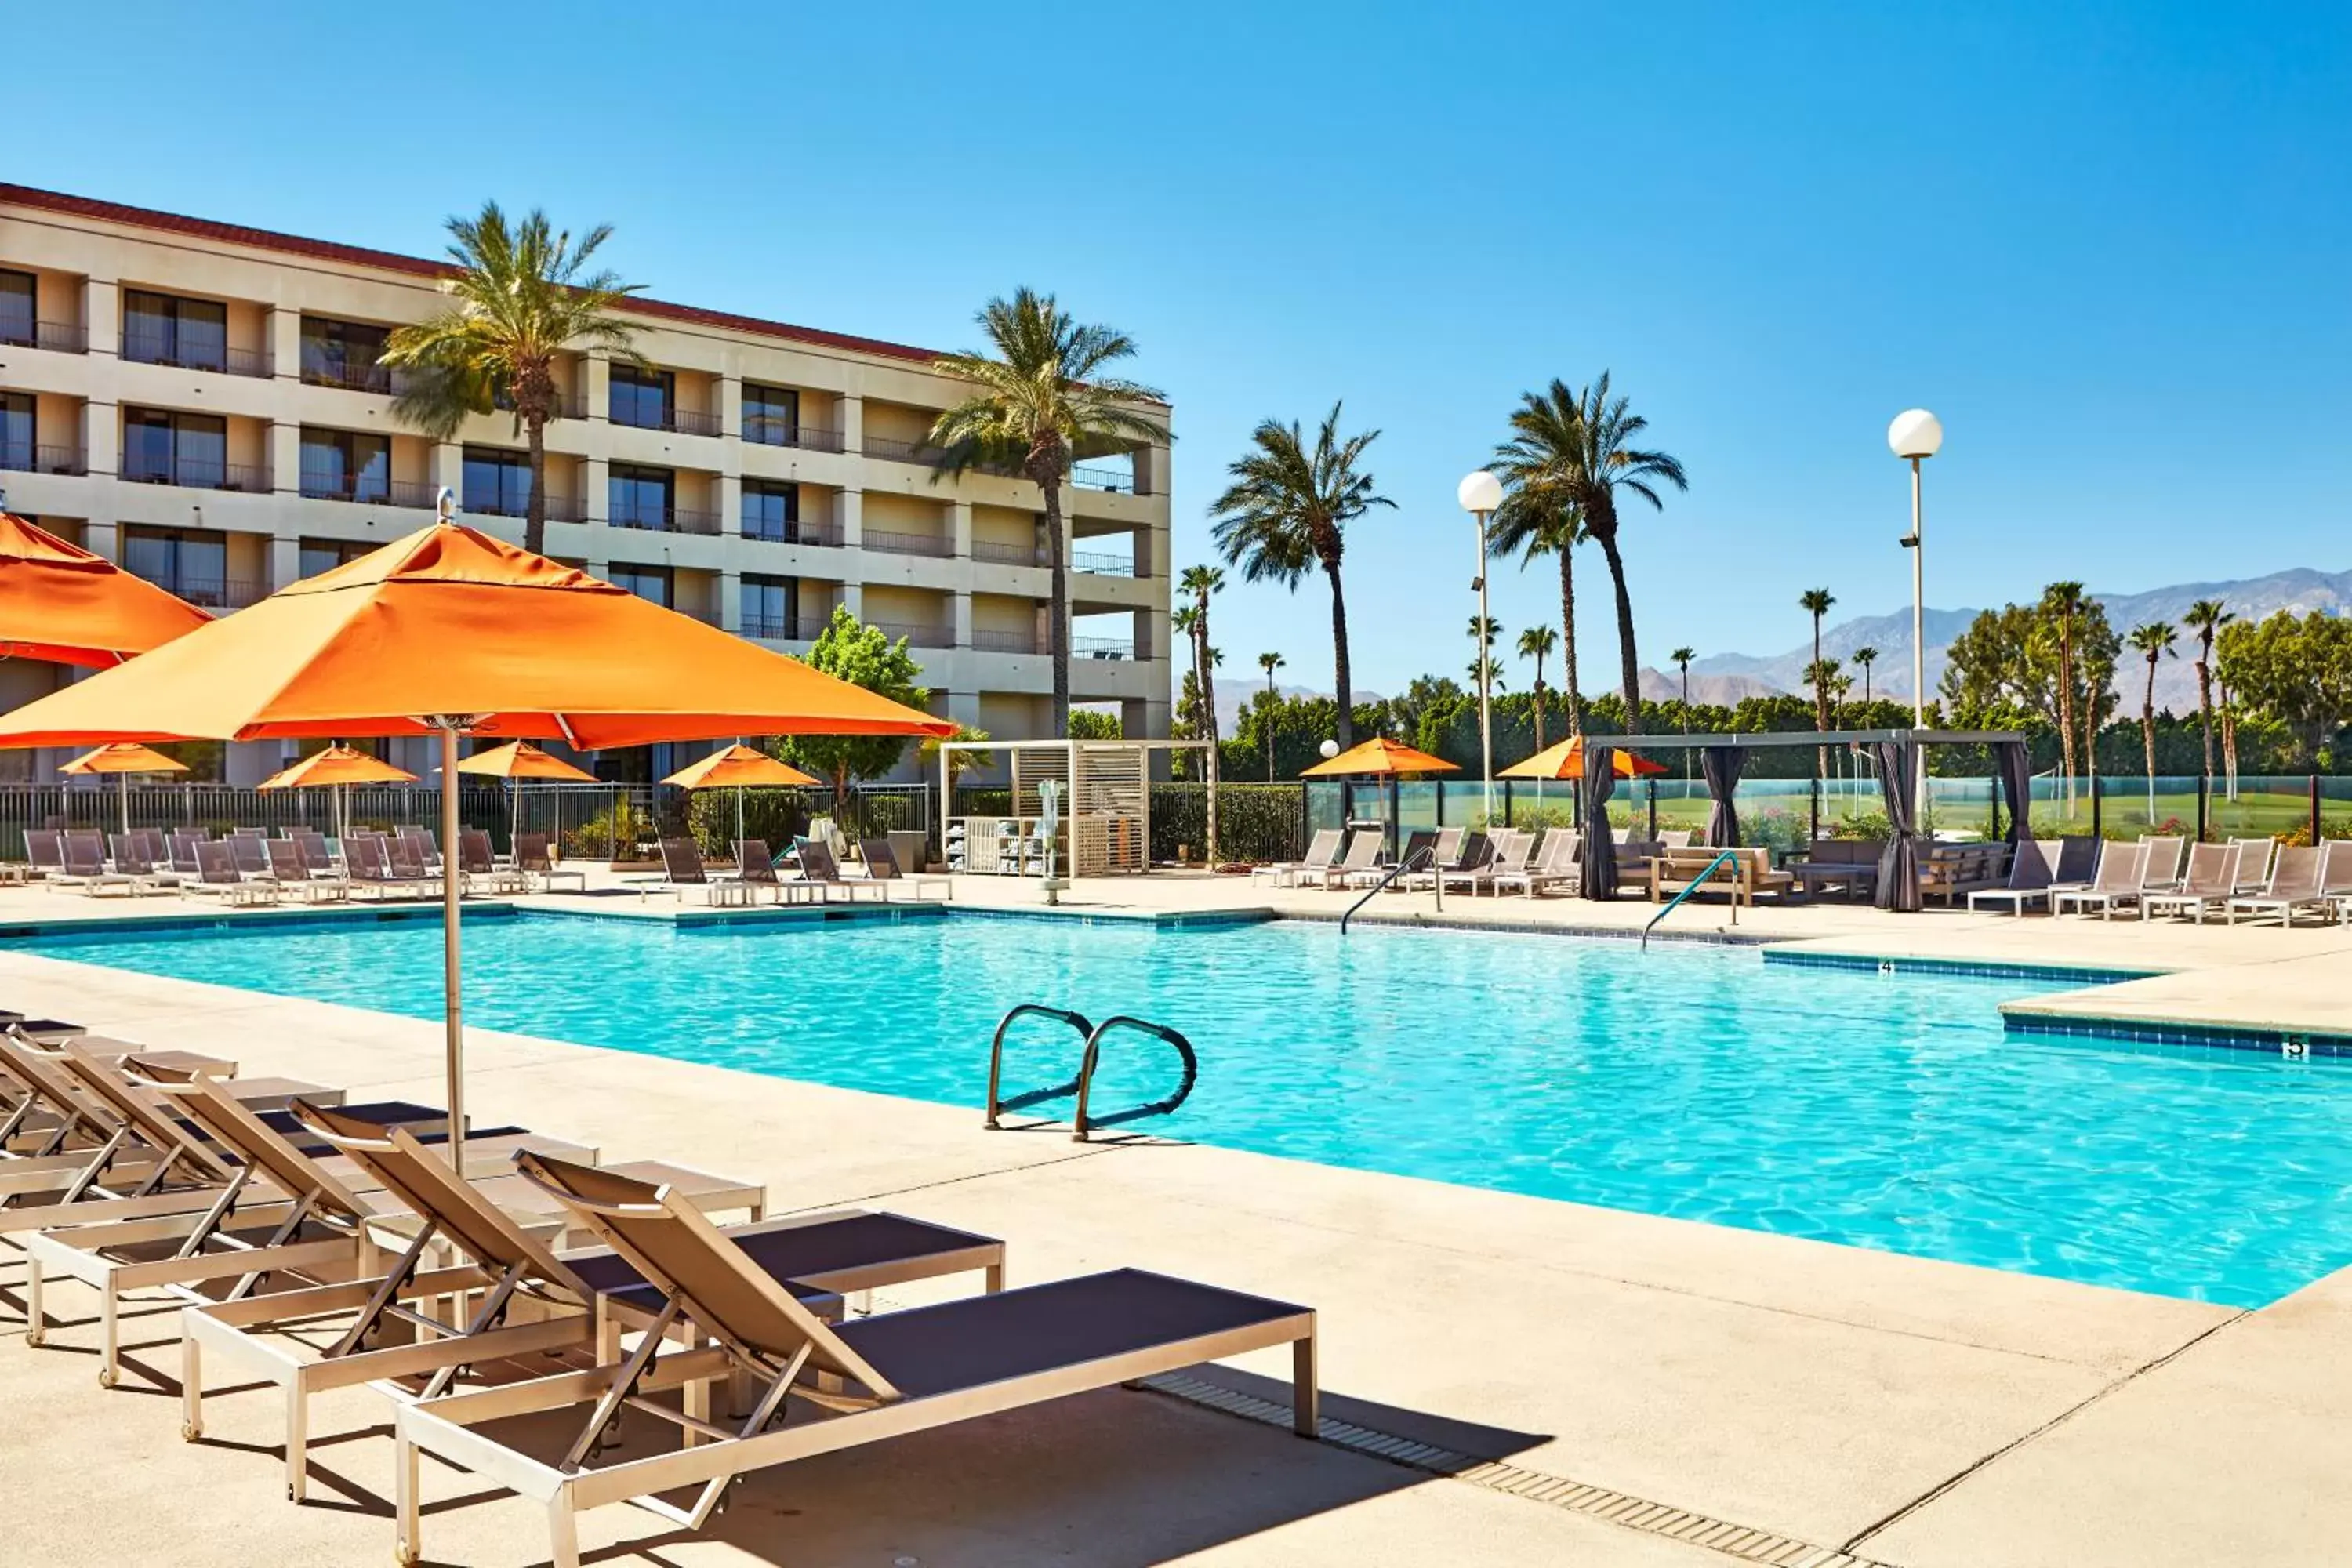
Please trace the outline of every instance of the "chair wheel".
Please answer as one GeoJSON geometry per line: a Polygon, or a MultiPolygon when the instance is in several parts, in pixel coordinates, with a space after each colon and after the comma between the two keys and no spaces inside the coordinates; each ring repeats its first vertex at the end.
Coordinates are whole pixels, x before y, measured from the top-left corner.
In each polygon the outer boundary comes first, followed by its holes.
{"type": "Polygon", "coordinates": [[[181,1429],[184,1441],[192,1443],[201,1440],[202,1429],[198,1425],[192,1423],[184,1423],[181,1429]]]}
{"type": "Polygon", "coordinates": [[[118,1385],[119,1374],[114,1369],[101,1369],[98,1374],[98,1382],[102,1388],[112,1388],[118,1385]]]}
{"type": "Polygon", "coordinates": [[[394,1562],[402,1568],[415,1568],[421,1559],[421,1554],[418,1550],[404,1545],[395,1547],[394,1554],[394,1562]]]}

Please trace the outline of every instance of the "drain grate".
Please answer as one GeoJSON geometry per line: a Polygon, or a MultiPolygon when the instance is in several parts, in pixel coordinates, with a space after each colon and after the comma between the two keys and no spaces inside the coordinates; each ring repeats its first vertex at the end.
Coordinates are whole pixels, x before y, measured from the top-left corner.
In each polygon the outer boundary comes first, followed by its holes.
{"type": "MultiPolygon", "coordinates": [[[[1894,1568],[1881,1561],[1664,1505],[1628,1494],[1499,1461],[1485,1460],[1434,1445],[1326,1416],[1319,1423],[1320,1440],[1352,1452],[1708,1549],[1742,1561],[1779,1568],[1894,1568]]],[[[1178,1373],[1142,1380],[1136,1386],[1238,1417],[1287,1429],[1292,1420],[1290,1407],[1178,1373]]]]}

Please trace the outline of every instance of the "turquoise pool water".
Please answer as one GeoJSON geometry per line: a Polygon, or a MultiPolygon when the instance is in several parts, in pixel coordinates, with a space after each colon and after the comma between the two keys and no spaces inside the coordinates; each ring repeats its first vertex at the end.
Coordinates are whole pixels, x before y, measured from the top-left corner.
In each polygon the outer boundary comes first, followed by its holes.
{"type": "MultiPolygon", "coordinates": [[[[1769,966],[1752,951],[1500,934],[1337,930],[1307,923],[1176,929],[968,918],[697,928],[525,914],[467,925],[467,1016],[477,1024],[976,1108],[982,1100],[990,1031],[1012,1005],[1041,999],[1101,1017],[1133,1013],[1181,1028],[1199,1048],[1200,1088],[1181,1111],[1146,1129],[1240,1149],[2242,1305],[2260,1305],[2352,1260],[2352,1067],[2223,1051],[2167,1051],[2003,1033],[1995,1004],[2047,988],[2029,982],[1769,966]]],[[[431,1017],[439,1010],[440,928],[421,921],[129,937],[48,936],[16,944],[55,957],[431,1017]]],[[[1158,1097],[1174,1082],[1174,1058],[1145,1039],[1127,1037],[1098,1084],[1098,1110],[1158,1097]]],[[[1014,1035],[1007,1089],[1061,1080],[1072,1071],[1076,1037],[1043,1024],[1014,1035]]]]}

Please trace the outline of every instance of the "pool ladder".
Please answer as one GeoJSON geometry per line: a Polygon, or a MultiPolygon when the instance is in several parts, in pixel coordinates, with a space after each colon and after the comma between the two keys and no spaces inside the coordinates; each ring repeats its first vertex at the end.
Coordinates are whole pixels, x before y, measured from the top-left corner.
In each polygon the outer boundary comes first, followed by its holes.
{"type": "MultiPolygon", "coordinates": [[[[1399,878],[1414,869],[1432,867],[1434,858],[1433,847],[1425,847],[1420,850],[1405,855],[1372,884],[1342,915],[1339,921],[1339,932],[1344,936],[1354,914],[1399,878]]],[[[1442,885],[1444,874],[1442,870],[1437,875],[1442,910],[1442,885]]]]}
{"type": "Polygon", "coordinates": [[[1112,1016],[1097,1026],[1075,1011],[1034,1003],[1018,1005],[1004,1014],[994,1032],[991,1050],[985,1126],[997,1131],[1003,1113],[1075,1095],[1073,1140],[1087,1142],[1092,1130],[1173,1112],[1188,1099],[1197,1082],[1198,1062],[1193,1047],[1181,1033],[1171,1027],[1128,1016],[1112,1016]],[[1181,1080],[1171,1094],[1155,1101],[1105,1115],[1090,1114],[1091,1083],[1101,1058],[1101,1044],[1106,1037],[1118,1030],[1148,1035],[1174,1048],[1182,1068],[1181,1080]],[[1085,1038],[1076,1076],[1066,1082],[1007,1097],[1001,1093],[1003,1048],[1012,1024],[1030,1015],[1063,1022],[1085,1038]]]}
{"type": "MultiPolygon", "coordinates": [[[[1737,858],[1734,849],[1726,848],[1713,858],[1696,878],[1671,900],[1643,926],[1640,941],[1641,950],[1644,952],[1652,931],[1677,907],[1706,883],[1717,868],[1737,858]]],[[[1730,901],[1731,923],[1737,925],[1738,902],[1736,893],[1730,901]]]]}

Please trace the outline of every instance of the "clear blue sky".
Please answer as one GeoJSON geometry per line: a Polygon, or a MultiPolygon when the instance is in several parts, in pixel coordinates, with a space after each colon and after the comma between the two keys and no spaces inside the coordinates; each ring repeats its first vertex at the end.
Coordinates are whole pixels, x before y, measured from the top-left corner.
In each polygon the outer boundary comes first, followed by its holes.
{"type": "MultiPolygon", "coordinates": [[[[1360,524],[1348,557],[1358,684],[1382,689],[1467,662],[1471,532],[1453,499],[1523,388],[1610,369],[1693,477],[1662,517],[1634,515],[1627,545],[1642,650],[1778,652],[1802,640],[1800,590],[1828,584],[1844,614],[1908,606],[1904,475],[1882,438],[1893,413],[1925,404],[1949,431],[1929,474],[1930,603],[1995,603],[2064,575],[2117,590],[2300,565],[2351,566],[2352,22],[2341,5],[2134,4],[1741,5],[950,7],[563,5],[506,22],[498,5],[349,8],[118,4],[104,16],[38,7],[9,24],[18,62],[106,61],[105,71],[10,69],[6,179],[413,252],[436,249],[440,219],[488,195],[618,227],[611,260],[664,297],[936,346],[965,346],[981,300],[1029,281],[1140,341],[1136,374],[1174,398],[1179,564],[1206,557],[1205,504],[1257,418],[1312,418],[1343,397],[1349,423],[1381,426],[1373,469],[1398,508],[1360,524]]],[[[1329,679],[1328,595],[1234,589],[1215,622],[1230,679],[1276,647],[1302,684],[1329,679]]],[[[1496,615],[1509,631],[1558,616],[1549,574],[1502,568],[1496,615]]],[[[1588,688],[1606,685],[1614,637],[1596,553],[1581,626],[1588,688]]]]}

